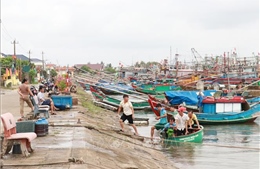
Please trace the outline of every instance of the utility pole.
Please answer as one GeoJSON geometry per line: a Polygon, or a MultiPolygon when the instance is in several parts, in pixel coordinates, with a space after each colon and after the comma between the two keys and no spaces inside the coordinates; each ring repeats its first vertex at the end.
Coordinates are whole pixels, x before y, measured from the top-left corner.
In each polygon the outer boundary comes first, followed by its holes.
{"type": "Polygon", "coordinates": [[[13,42],[10,43],[14,45],[14,56],[16,56],[16,44],[19,44],[19,41],[18,43],[15,39],[13,42]]]}
{"type": "Polygon", "coordinates": [[[29,55],[29,63],[31,63],[31,59],[30,54],[31,56],[31,52],[30,49],[28,53],[29,55]]]}
{"type": "Polygon", "coordinates": [[[45,70],[44,61],[44,52],[42,50],[42,64],[43,70],[45,70]]]}
{"type": "Polygon", "coordinates": [[[169,64],[171,67],[172,61],[172,49],[170,45],[170,60],[169,64]]]}

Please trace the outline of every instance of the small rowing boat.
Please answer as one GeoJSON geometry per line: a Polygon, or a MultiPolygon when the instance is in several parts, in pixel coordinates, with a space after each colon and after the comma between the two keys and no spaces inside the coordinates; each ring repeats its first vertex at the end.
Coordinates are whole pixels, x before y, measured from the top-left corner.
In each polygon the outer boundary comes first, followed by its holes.
{"type": "Polygon", "coordinates": [[[193,131],[195,132],[191,133],[190,133],[186,135],[178,136],[174,136],[167,138],[162,138],[164,143],[164,144],[168,144],[184,142],[201,143],[202,143],[203,139],[204,132],[203,134],[204,127],[202,126],[200,126],[200,129],[194,128],[193,131]]]}

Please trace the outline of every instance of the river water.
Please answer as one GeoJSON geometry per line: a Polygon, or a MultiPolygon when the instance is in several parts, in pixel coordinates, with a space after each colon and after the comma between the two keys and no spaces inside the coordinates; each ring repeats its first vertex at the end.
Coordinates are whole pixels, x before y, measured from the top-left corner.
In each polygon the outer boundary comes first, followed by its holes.
{"type": "MultiPolygon", "coordinates": [[[[193,143],[185,143],[173,145],[166,147],[162,145],[157,146],[164,151],[168,158],[169,158],[174,162],[176,167],[182,169],[228,169],[232,168],[239,169],[260,169],[260,118],[257,118],[254,123],[247,124],[229,125],[205,125],[204,136],[203,143],[199,144],[193,143]]],[[[136,112],[136,117],[149,118],[149,126],[139,126],[138,129],[140,135],[148,137],[150,136],[150,130],[151,126],[157,123],[154,114],[150,112],[136,112]]],[[[158,138],[158,131],[155,137],[158,138]]]]}

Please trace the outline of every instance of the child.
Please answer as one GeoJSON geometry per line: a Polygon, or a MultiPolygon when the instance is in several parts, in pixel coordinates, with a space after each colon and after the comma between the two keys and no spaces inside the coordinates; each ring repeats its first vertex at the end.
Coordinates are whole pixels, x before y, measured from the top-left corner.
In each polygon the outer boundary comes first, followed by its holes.
{"type": "Polygon", "coordinates": [[[176,133],[177,127],[176,126],[175,119],[174,118],[170,118],[169,123],[168,123],[165,125],[163,130],[166,134],[166,138],[171,137],[173,137],[176,133]]]}

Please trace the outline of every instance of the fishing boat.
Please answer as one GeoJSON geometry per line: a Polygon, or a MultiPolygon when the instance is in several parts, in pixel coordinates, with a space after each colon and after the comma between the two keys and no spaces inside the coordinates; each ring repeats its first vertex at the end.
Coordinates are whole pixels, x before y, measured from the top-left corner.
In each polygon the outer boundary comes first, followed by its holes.
{"type": "MultiPolygon", "coordinates": [[[[109,96],[104,94],[96,89],[92,86],[91,88],[90,86],[90,91],[91,91],[94,97],[98,99],[104,103],[114,106],[118,107],[123,98],[122,95],[117,95],[109,96]]],[[[149,109],[150,107],[148,101],[144,99],[138,99],[138,97],[137,95],[135,99],[135,96],[131,95],[129,99],[133,106],[134,110],[138,110],[149,109]]]]}
{"type": "MultiPolygon", "coordinates": [[[[154,103],[157,104],[157,103],[161,103],[167,111],[170,111],[170,107],[172,106],[176,109],[178,109],[178,108],[180,104],[172,105],[170,105],[168,101],[165,97],[165,95],[148,95],[148,99],[149,97],[148,101],[150,105],[154,103]]],[[[196,105],[193,106],[189,105],[185,105],[185,106],[188,112],[189,111],[194,111],[192,112],[196,111],[194,112],[198,111],[198,109],[196,105]]],[[[159,116],[159,112],[155,112],[156,115],[159,116]]]]}
{"type": "Polygon", "coordinates": [[[97,83],[96,86],[98,86],[103,93],[107,95],[111,95],[120,94],[119,92],[123,92],[131,94],[131,91],[134,91],[133,87],[128,85],[127,84],[122,82],[119,82],[114,84],[112,83],[97,83]]]}
{"type": "Polygon", "coordinates": [[[203,133],[204,127],[202,126],[200,126],[200,129],[194,128],[193,131],[195,132],[191,133],[188,133],[190,134],[179,136],[175,136],[168,138],[163,138],[163,142],[168,145],[169,144],[176,143],[187,142],[198,143],[202,143],[203,139],[204,131],[203,133]]]}
{"type": "Polygon", "coordinates": [[[147,85],[136,86],[135,89],[136,91],[147,94],[155,95],[162,94],[167,91],[175,91],[180,90],[182,89],[178,86],[172,85],[157,85],[145,84],[147,85]]]}
{"type": "MultiPolygon", "coordinates": [[[[254,105],[250,107],[248,103],[243,97],[239,96],[235,96],[231,98],[227,97],[213,98],[215,97],[207,97],[202,101],[203,106],[202,113],[194,112],[199,120],[200,124],[230,124],[241,123],[252,122],[259,116],[260,110],[260,105],[259,103],[254,105]]],[[[158,116],[158,113],[155,108],[157,102],[153,101],[150,98],[148,101],[154,113],[158,116]]],[[[168,109],[170,108],[166,108],[166,110],[168,109]]]]}

